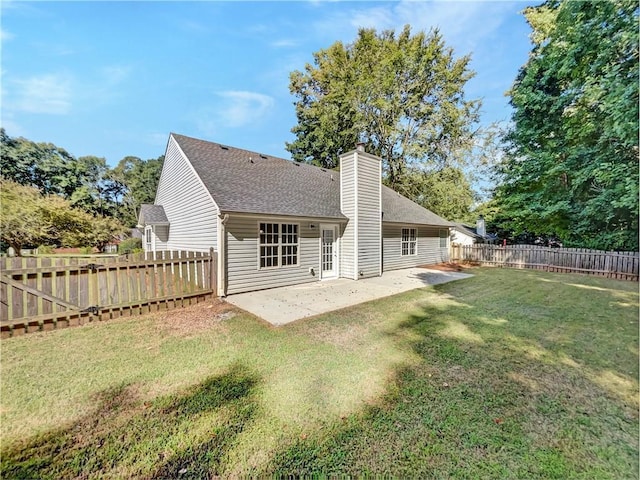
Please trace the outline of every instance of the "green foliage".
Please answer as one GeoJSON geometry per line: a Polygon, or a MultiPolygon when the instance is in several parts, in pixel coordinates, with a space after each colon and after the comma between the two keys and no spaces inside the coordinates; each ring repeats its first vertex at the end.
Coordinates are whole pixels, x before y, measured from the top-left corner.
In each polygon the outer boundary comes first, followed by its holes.
{"type": "Polygon", "coordinates": [[[139,238],[129,238],[122,241],[118,246],[118,253],[121,254],[138,253],[136,252],[142,251],[142,240],[139,238]]]}
{"type": "Polygon", "coordinates": [[[49,254],[55,253],[54,252],[54,247],[49,245],[39,245],[41,246],[37,247],[37,251],[38,255],[49,254]]]}
{"type": "Polygon", "coordinates": [[[137,224],[137,220],[141,204],[146,203],[153,204],[164,160],[164,156],[144,161],[137,157],[128,156],[122,159],[110,173],[110,178],[114,182],[113,189],[120,200],[120,205],[118,216],[124,224],[133,227],[137,224]]]}
{"type": "Polygon", "coordinates": [[[468,69],[470,56],[456,58],[437,30],[412,35],[407,25],[397,36],[392,30],[379,33],[372,29],[361,29],[354,43],[346,46],[339,42],[313,54],[315,66],[307,64],[304,72],[294,71],[290,77],[290,90],[297,98],[295,105],[298,123],[292,130],[297,139],[285,146],[295,160],[332,168],[338,164],[338,155],[354,149],[357,141],[365,142],[368,151],[383,158],[383,176],[386,184],[411,198],[413,170],[436,172],[446,167],[463,165],[473,148],[474,134],[472,127],[478,120],[479,100],[465,100],[464,86],[474,73],[468,69]]]}
{"type": "Polygon", "coordinates": [[[49,143],[37,143],[24,138],[13,138],[7,135],[4,129],[0,127],[0,170],[2,178],[13,181],[22,185],[35,187],[44,195],[58,195],[69,201],[71,206],[95,216],[104,216],[117,218],[122,223],[129,226],[135,226],[140,203],[153,203],[164,157],[144,161],[136,157],[126,157],[113,169],[109,168],[105,159],[93,156],[87,156],[76,158],[61,148],[49,143]]]}
{"type": "Polygon", "coordinates": [[[450,220],[463,221],[469,217],[471,207],[474,201],[474,194],[464,173],[460,168],[452,167],[444,167],[443,169],[430,173],[415,171],[409,176],[410,196],[418,203],[437,214],[450,220]]]}
{"type": "Polygon", "coordinates": [[[23,247],[43,244],[70,247],[90,246],[101,249],[109,242],[116,239],[125,229],[116,219],[105,217],[95,217],[84,211],[73,207],[69,201],[57,195],[42,196],[37,188],[21,185],[4,179],[0,184],[0,238],[16,250],[17,255],[23,247]]]}
{"type": "Polygon", "coordinates": [[[511,103],[515,110],[512,129],[507,136],[508,152],[498,171],[502,181],[496,192],[496,198],[513,232],[556,233],[569,245],[606,249],[638,250],[639,185],[638,152],[638,18],[637,1],[617,0],[605,2],[546,1],[542,6],[526,9],[525,14],[533,30],[532,38],[534,45],[529,61],[521,70],[511,92],[511,103]]]}
{"type": "Polygon", "coordinates": [[[47,242],[49,238],[49,225],[43,221],[46,208],[46,203],[36,188],[23,186],[14,182],[0,181],[0,238],[16,251],[19,256],[21,248],[28,246],[35,246],[47,242]]]}

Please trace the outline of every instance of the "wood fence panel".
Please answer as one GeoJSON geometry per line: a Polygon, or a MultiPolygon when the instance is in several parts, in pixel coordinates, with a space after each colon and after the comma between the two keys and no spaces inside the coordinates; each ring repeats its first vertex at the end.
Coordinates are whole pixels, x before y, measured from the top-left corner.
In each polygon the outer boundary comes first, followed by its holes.
{"type": "Polygon", "coordinates": [[[217,254],[212,249],[209,253],[172,251],[130,255],[120,257],[12,258],[0,258],[0,324],[3,338],[32,331],[45,330],[96,320],[101,320],[197,303],[199,299],[215,295],[214,285],[217,268],[217,254]]]}
{"type": "Polygon", "coordinates": [[[617,279],[639,281],[640,257],[639,252],[609,252],[590,249],[557,248],[523,245],[511,245],[506,247],[495,245],[476,244],[478,245],[453,245],[451,251],[451,261],[476,262],[487,265],[515,268],[527,268],[554,272],[581,273],[617,279]]]}

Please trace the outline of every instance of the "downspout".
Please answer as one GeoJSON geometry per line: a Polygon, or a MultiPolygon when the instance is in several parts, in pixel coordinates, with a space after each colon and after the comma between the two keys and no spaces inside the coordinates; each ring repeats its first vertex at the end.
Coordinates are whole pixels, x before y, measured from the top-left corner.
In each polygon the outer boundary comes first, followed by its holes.
{"type": "Polygon", "coordinates": [[[218,215],[218,278],[219,282],[218,287],[218,297],[226,297],[227,279],[226,250],[226,224],[229,218],[229,214],[225,213],[224,215],[218,215]]]}

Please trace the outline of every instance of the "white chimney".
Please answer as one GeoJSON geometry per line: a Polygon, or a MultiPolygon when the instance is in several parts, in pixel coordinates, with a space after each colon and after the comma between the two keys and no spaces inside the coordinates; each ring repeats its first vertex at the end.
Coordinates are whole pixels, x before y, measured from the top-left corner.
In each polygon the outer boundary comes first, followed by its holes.
{"type": "Polygon", "coordinates": [[[476,233],[481,236],[484,237],[486,236],[485,221],[482,215],[480,215],[477,220],[476,225],[476,233]]]}
{"type": "Polygon", "coordinates": [[[382,264],[381,235],[381,211],[381,159],[364,151],[364,143],[359,143],[354,151],[349,152],[340,156],[340,189],[341,211],[348,219],[342,238],[341,254],[344,261],[341,266],[341,276],[356,280],[381,275],[382,264]]]}

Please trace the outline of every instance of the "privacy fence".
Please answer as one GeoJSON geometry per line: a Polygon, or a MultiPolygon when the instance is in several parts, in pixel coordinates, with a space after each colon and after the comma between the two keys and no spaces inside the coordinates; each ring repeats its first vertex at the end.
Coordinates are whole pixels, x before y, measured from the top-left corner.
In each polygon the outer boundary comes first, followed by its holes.
{"type": "Polygon", "coordinates": [[[484,265],[491,265],[505,267],[538,269],[554,272],[569,272],[603,276],[616,279],[633,280],[638,281],[640,260],[638,252],[613,252],[585,249],[563,248],[554,248],[526,245],[499,246],[495,245],[475,244],[477,245],[451,245],[451,260],[461,262],[477,262],[484,265]]]}
{"type": "Polygon", "coordinates": [[[209,253],[173,251],[142,253],[116,257],[24,257],[0,258],[0,326],[2,338],[35,331],[46,330],[114,318],[191,305],[213,296],[216,291],[217,254],[212,249],[209,253]]]}

